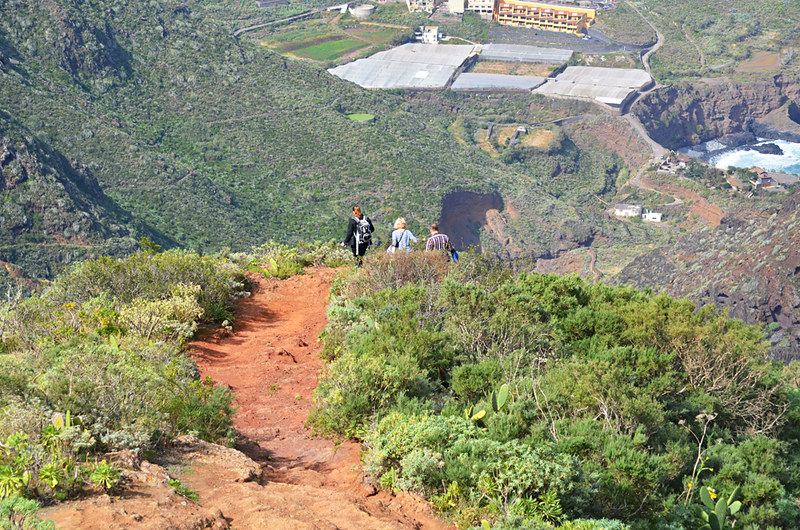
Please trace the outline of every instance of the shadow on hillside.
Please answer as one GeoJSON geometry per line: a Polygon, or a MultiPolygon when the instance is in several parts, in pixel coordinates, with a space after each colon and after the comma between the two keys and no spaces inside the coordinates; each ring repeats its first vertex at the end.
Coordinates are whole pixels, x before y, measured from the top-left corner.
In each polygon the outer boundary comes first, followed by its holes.
{"type": "Polygon", "coordinates": [[[480,240],[480,231],[487,225],[487,212],[494,210],[501,211],[504,207],[503,198],[497,193],[488,194],[465,191],[458,191],[447,194],[443,199],[441,219],[439,224],[441,231],[449,236],[454,246],[459,250],[468,248],[472,246],[481,247],[480,240]]]}

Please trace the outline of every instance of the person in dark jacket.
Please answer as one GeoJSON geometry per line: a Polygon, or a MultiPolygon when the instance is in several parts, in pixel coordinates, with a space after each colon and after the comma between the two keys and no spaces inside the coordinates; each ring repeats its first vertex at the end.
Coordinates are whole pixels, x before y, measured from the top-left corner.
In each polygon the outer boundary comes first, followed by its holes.
{"type": "Polygon", "coordinates": [[[341,246],[348,246],[350,247],[356,261],[356,265],[360,267],[367,248],[371,245],[371,233],[374,232],[374,227],[369,217],[363,215],[360,206],[357,205],[353,207],[353,215],[349,220],[346,237],[341,246]]]}

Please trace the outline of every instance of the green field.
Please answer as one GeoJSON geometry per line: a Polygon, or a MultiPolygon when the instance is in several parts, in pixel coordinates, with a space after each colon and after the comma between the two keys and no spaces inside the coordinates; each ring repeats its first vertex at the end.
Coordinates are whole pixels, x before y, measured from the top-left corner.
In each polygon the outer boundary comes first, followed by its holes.
{"type": "Polygon", "coordinates": [[[358,114],[351,114],[347,115],[348,118],[353,121],[360,122],[370,121],[374,119],[374,116],[370,114],[356,113],[358,114]]]}
{"type": "Polygon", "coordinates": [[[294,22],[287,26],[279,27],[259,36],[260,43],[283,54],[322,62],[336,60],[345,55],[356,50],[363,50],[362,55],[368,55],[408,38],[411,29],[369,24],[362,24],[348,15],[334,18],[327,13],[318,17],[294,22]]]}
{"type": "Polygon", "coordinates": [[[318,61],[325,61],[337,59],[343,55],[352,51],[369,46],[369,44],[356,39],[336,38],[338,39],[314,45],[294,51],[294,55],[318,61]]]}

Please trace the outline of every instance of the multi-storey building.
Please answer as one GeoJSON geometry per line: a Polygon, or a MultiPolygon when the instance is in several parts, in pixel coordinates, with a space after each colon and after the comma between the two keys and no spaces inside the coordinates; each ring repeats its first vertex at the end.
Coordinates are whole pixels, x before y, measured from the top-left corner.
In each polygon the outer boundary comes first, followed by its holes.
{"type": "Polygon", "coordinates": [[[451,14],[464,14],[465,8],[466,0],[448,0],[448,4],[449,10],[451,14]]]}
{"type": "Polygon", "coordinates": [[[494,17],[497,22],[504,25],[519,26],[544,30],[580,34],[593,23],[596,15],[595,9],[572,6],[532,2],[521,0],[497,0],[494,13],[494,17]]]}
{"type": "Polygon", "coordinates": [[[467,0],[466,10],[478,13],[482,18],[491,19],[493,16],[496,0],[467,0]]]}
{"type": "Polygon", "coordinates": [[[425,12],[432,13],[434,9],[435,5],[435,0],[406,0],[407,5],[410,12],[425,12]]]}

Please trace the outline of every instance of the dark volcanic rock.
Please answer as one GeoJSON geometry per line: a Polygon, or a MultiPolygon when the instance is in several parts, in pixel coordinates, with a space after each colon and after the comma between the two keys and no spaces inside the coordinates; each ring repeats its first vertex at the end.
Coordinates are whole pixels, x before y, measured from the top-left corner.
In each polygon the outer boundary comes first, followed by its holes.
{"type": "Polygon", "coordinates": [[[712,304],[727,311],[731,318],[737,318],[751,324],[776,322],[782,331],[771,335],[773,356],[781,360],[800,359],[800,190],[786,200],[778,212],[728,214],[717,228],[707,228],[685,235],[671,247],[654,251],[633,261],[611,280],[615,283],[651,288],[678,297],[687,297],[700,304],[712,304]]]}
{"type": "MultiPolygon", "coordinates": [[[[667,148],[676,149],[685,145],[696,145],[709,140],[747,131],[764,138],[774,139],[774,136],[761,136],[758,128],[752,125],[753,120],[761,119],[790,102],[800,101],[800,80],[796,74],[781,74],[773,78],[745,83],[727,81],[684,83],[658,89],[644,97],[633,109],[652,137],[667,148]]],[[[772,129],[764,126],[765,132],[772,129]]]]}
{"type": "Polygon", "coordinates": [[[743,147],[748,150],[752,150],[758,152],[762,154],[783,155],[784,153],[781,148],[777,145],[773,143],[767,143],[763,144],[755,145],[750,145],[743,147]]]}
{"type": "Polygon", "coordinates": [[[758,140],[756,136],[751,132],[747,131],[745,132],[728,135],[722,138],[718,139],[719,142],[730,148],[735,148],[750,144],[755,144],[758,140]]]}

